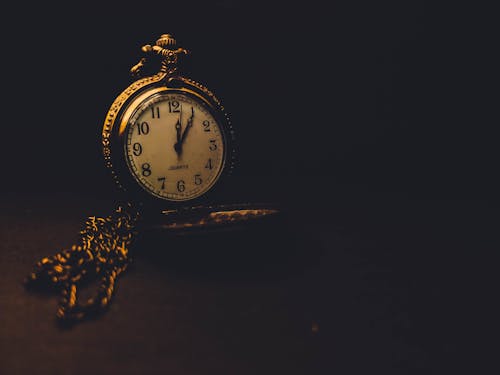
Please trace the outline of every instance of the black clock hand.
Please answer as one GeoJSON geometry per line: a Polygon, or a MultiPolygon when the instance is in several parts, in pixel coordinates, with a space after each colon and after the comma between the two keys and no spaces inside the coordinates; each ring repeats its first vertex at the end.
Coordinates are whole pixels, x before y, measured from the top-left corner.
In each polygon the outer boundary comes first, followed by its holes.
{"type": "Polygon", "coordinates": [[[179,143],[181,138],[182,120],[182,102],[180,106],[180,111],[178,121],[178,123],[176,123],[177,139],[177,143],[179,143]]]}
{"type": "Polygon", "coordinates": [[[175,125],[177,137],[176,144],[180,142],[181,136],[181,121],[179,117],[175,125]]]}
{"type": "Polygon", "coordinates": [[[187,123],[180,142],[181,146],[183,144],[186,137],[190,128],[192,127],[194,115],[194,111],[193,107],[191,107],[192,113],[187,123]]]}
{"type": "Polygon", "coordinates": [[[181,142],[181,123],[180,116],[175,125],[176,131],[177,140],[175,144],[174,145],[174,149],[178,155],[180,155],[182,151],[181,142]]]}

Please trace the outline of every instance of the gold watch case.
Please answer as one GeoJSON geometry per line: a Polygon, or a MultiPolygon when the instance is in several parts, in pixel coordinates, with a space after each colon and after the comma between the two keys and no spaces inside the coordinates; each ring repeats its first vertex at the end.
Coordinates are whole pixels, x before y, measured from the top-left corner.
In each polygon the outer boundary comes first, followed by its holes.
{"type": "MultiPolygon", "coordinates": [[[[220,101],[212,92],[202,85],[177,73],[177,54],[188,52],[180,48],[174,49],[175,41],[170,34],[163,34],[157,41],[155,46],[145,45],[141,50],[160,57],[162,67],[158,73],[138,79],[130,85],[114,100],[107,113],[102,130],[102,148],[105,166],[110,173],[120,193],[124,194],[127,200],[139,203],[156,211],[176,207],[197,204],[211,204],[219,200],[217,193],[234,169],[236,154],[234,131],[229,117],[220,101]],[[200,196],[186,201],[176,201],[154,196],[138,184],[128,167],[125,152],[125,147],[127,128],[130,124],[129,120],[135,111],[142,103],[153,95],[166,93],[177,94],[181,93],[198,101],[209,111],[219,124],[224,144],[223,163],[222,168],[216,181],[209,190],[200,196]]],[[[132,74],[137,75],[146,61],[144,57],[138,64],[131,69],[132,74]]]]}

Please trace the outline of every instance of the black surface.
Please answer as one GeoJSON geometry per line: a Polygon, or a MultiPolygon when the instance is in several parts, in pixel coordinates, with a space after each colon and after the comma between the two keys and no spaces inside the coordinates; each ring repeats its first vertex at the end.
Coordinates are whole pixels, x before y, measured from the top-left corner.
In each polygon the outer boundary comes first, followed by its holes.
{"type": "Polygon", "coordinates": [[[496,117],[490,87],[494,50],[492,12],[430,2],[337,2],[331,5],[233,1],[168,3],[155,1],[133,6],[122,2],[90,2],[14,4],[3,15],[15,22],[2,24],[3,49],[2,172],[0,193],[0,374],[112,374],[406,374],[495,373],[494,333],[498,279],[498,198],[496,117]],[[181,45],[193,51],[185,67],[188,75],[211,88],[222,100],[232,118],[240,145],[236,196],[244,201],[251,199],[280,201],[289,213],[279,225],[235,233],[191,238],[143,238],[137,246],[134,264],[120,280],[114,302],[103,317],[63,331],[54,322],[57,297],[26,292],[20,283],[35,261],[73,243],[87,215],[107,214],[114,204],[114,189],[102,163],[99,144],[102,122],[112,101],[131,81],[127,73],[140,57],[140,47],[166,32],[174,33],[181,45]]]}
{"type": "Polygon", "coordinates": [[[162,3],[154,0],[142,9],[121,2],[113,3],[77,2],[72,5],[29,4],[29,12],[13,5],[10,16],[18,21],[4,33],[7,57],[2,62],[9,106],[4,112],[5,131],[8,136],[2,147],[2,155],[10,161],[3,165],[7,178],[1,190],[97,191],[110,187],[101,159],[99,140],[105,115],[114,98],[132,82],[128,71],[141,58],[140,47],[155,40],[160,33],[170,32],[193,54],[185,60],[184,73],[207,86],[219,96],[233,120],[240,146],[239,171],[244,176],[256,177],[258,184],[281,187],[283,181],[310,178],[312,191],[325,177],[346,184],[369,184],[391,189],[420,191],[433,195],[493,194],[499,187],[492,170],[496,165],[497,158],[491,103],[488,97],[493,63],[489,35],[494,35],[486,10],[479,14],[469,7],[456,4],[451,8],[437,2],[337,2],[330,8],[313,1],[307,4],[254,1],[162,3]]]}
{"type": "Polygon", "coordinates": [[[75,195],[4,196],[1,203],[2,268],[0,288],[2,307],[0,346],[2,358],[0,368],[4,374],[32,373],[106,373],[247,374],[416,373],[439,374],[466,371],[487,373],[492,370],[493,348],[485,345],[483,340],[494,339],[489,322],[493,319],[495,287],[498,283],[496,268],[498,241],[493,237],[499,222],[484,218],[494,217],[497,208],[484,201],[431,200],[384,192],[370,192],[351,187],[336,190],[343,198],[320,209],[299,205],[279,224],[239,232],[175,238],[144,237],[134,245],[134,263],[118,281],[115,300],[104,315],[68,329],[58,329],[55,320],[57,298],[52,294],[28,293],[20,283],[35,261],[73,243],[85,215],[109,211],[109,202],[75,195]]]}

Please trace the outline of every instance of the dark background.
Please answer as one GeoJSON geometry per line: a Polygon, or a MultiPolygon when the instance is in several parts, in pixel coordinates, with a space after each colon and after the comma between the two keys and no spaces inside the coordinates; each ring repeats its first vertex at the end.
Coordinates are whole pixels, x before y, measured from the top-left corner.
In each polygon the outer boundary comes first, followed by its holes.
{"type": "Polygon", "coordinates": [[[494,29],[489,10],[436,2],[362,1],[284,3],[260,1],[201,2],[84,2],[16,4],[2,13],[13,24],[2,23],[3,116],[1,202],[0,373],[33,373],[313,374],[408,373],[443,374],[465,369],[486,374],[493,364],[492,319],[497,292],[498,234],[498,156],[493,78],[494,29]],[[180,45],[192,51],[184,68],[185,74],[210,88],[222,100],[234,123],[239,146],[236,198],[281,201],[288,215],[281,224],[251,232],[197,239],[144,240],[132,270],[123,278],[110,311],[100,319],[68,331],[58,330],[53,320],[56,298],[27,294],[19,283],[35,261],[73,242],[85,216],[108,213],[116,193],[101,160],[100,132],[107,111],[114,98],[132,82],[127,72],[140,58],[140,47],[166,32],[174,34],[180,45]]]}
{"type": "Polygon", "coordinates": [[[186,60],[185,73],[206,85],[220,97],[233,119],[240,144],[240,172],[245,175],[267,176],[253,181],[288,191],[298,185],[301,196],[310,197],[327,182],[370,185],[430,195],[467,196],[495,192],[498,187],[493,170],[496,160],[492,121],[484,92],[488,87],[492,51],[488,44],[491,25],[484,18],[488,12],[478,15],[466,7],[424,2],[334,2],[328,7],[317,2],[300,3],[252,2],[152,2],[143,7],[126,3],[73,2],[69,4],[35,3],[24,8],[16,7],[5,15],[17,21],[3,32],[5,51],[3,67],[9,106],[4,110],[5,136],[2,151],[5,161],[3,190],[93,191],[107,185],[100,156],[100,132],[107,110],[116,96],[132,82],[127,71],[141,58],[140,47],[155,40],[161,33],[170,32],[193,54],[186,60]]]}

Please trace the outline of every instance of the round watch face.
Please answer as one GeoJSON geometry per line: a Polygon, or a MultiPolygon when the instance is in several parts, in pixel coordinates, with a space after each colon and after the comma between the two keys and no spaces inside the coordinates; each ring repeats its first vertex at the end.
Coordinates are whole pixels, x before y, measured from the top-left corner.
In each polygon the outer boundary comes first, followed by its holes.
{"type": "Polygon", "coordinates": [[[125,137],[125,154],[128,168],[139,185],[149,193],[162,199],[174,201],[183,201],[196,198],[207,192],[215,183],[219,177],[224,165],[225,144],[221,126],[200,99],[182,92],[156,93],[143,101],[129,118],[125,137]]]}

